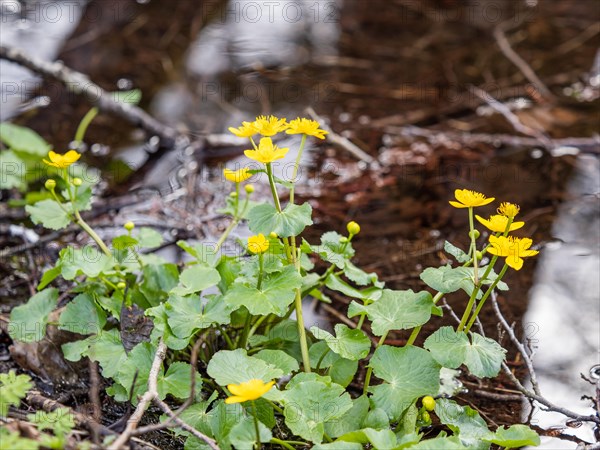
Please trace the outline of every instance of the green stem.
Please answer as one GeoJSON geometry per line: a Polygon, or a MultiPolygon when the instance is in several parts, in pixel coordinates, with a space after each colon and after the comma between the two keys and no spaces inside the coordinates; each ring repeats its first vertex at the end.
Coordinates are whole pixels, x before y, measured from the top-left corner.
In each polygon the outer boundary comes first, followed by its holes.
{"type": "Polygon", "coordinates": [[[230,350],[234,350],[236,348],[231,339],[227,333],[223,328],[224,327],[219,327],[219,329],[227,344],[230,349],[230,350]]]}
{"type": "Polygon", "coordinates": [[[476,284],[470,297],[466,308],[457,329],[458,332],[462,331],[464,328],[468,318],[471,314],[477,295],[480,289],[478,284],[476,284]]]}
{"type": "Polygon", "coordinates": [[[282,440],[276,438],[272,438],[270,442],[273,444],[276,444],[281,446],[289,450],[296,450],[289,443],[288,441],[282,440]]]}
{"type": "Polygon", "coordinates": [[[251,401],[251,402],[253,413],[255,430],[256,434],[256,445],[255,447],[257,450],[261,448],[260,433],[258,421],[258,417],[256,405],[254,400],[251,401]]]}
{"type": "Polygon", "coordinates": [[[239,223],[239,219],[235,218],[224,231],[223,233],[217,242],[215,249],[215,253],[217,253],[229,235],[238,224],[239,223]]]}
{"type": "Polygon", "coordinates": [[[267,163],[266,166],[267,173],[270,186],[275,206],[278,212],[281,214],[282,210],[275,183],[272,168],[271,163],[267,163]]]}
{"type": "Polygon", "coordinates": [[[490,286],[483,296],[472,316],[465,330],[465,333],[468,333],[475,321],[485,302],[491,293],[502,278],[505,274],[508,268],[508,264],[505,264],[502,269],[498,276],[490,286]]]}
{"type": "Polygon", "coordinates": [[[321,364],[326,356],[330,351],[330,349],[328,346],[327,348],[323,353],[320,358],[315,369],[317,372],[320,368],[321,364]]]}
{"type": "Polygon", "coordinates": [[[254,334],[262,323],[268,316],[269,315],[262,315],[264,316],[260,316],[250,330],[248,336],[248,340],[251,336],[255,335],[254,334]]]}
{"type": "Polygon", "coordinates": [[[356,327],[356,329],[361,330],[362,327],[364,323],[366,315],[366,313],[362,313],[360,316],[359,321],[356,327]]]}
{"type": "Polygon", "coordinates": [[[92,107],[86,114],[81,121],[76,131],[75,137],[74,141],[81,145],[82,142],[88,127],[94,118],[95,118],[99,111],[97,107],[92,107]]]}
{"type": "Polygon", "coordinates": [[[259,269],[257,285],[256,289],[260,291],[262,283],[263,278],[263,274],[264,260],[263,253],[259,253],[258,256],[259,265],[259,269]]]}
{"type": "MultiPolygon", "coordinates": [[[[371,377],[372,376],[373,368],[372,366],[369,366],[366,373],[363,391],[363,395],[367,395],[371,377]]],[[[383,345],[384,342],[387,337],[388,332],[385,332],[381,337],[379,341],[376,346],[376,350],[383,345]]]]}
{"type": "Polygon", "coordinates": [[[304,148],[307,136],[306,134],[303,134],[298,153],[296,159],[293,171],[292,178],[292,186],[290,190],[290,203],[293,204],[294,202],[295,187],[296,179],[298,172],[301,157],[304,148]]]}
{"type": "Polygon", "coordinates": [[[477,256],[476,239],[474,231],[475,231],[474,224],[473,212],[473,208],[469,206],[469,220],[470,232],[469,234],[471,238],[471,252],[474,270],[474,284],[477,285],[479,284],[478,275],[478,263],[477,256]]]}
{"type": "Polygon", "coordinates": [[[112,254],[106,245],[93,229],[85,222],[79,213],[76,209],[74,212],[76,217],[75,222],[77,224],[94,240],[99,247],[107,256],[111,257],[112,254]]]}
{"type": "Polygon", "coordinates": [[[296,289],[295,302],[296,315],[298,330],[299,333],[301,350],[305,372],[310,373],[311,371],[310,361],[307,340],[306,331],[304,325],[303,315],[302,308],[302,302],[301,293],[300,289],[296,289]]]}
{"type": "MultiPolygon", "coordinates": [[[[415,328],[414,328],[412,332],[407,341],[406,346],[413,345],[420,332],[422,328],[422,325],[419,326],[415,328]]],[[[433,297],[433,303],[435,304],[443,297],[443,293],[439,292],[433,297]]]]}

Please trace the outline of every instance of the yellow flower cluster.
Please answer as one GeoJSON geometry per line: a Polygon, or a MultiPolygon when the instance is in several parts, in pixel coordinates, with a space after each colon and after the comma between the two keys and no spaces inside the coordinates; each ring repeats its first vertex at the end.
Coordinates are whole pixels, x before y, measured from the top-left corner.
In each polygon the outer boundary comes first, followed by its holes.
{"type": "MultiPolygon", "coordinates": [[[[489,240],[490,244],[487,250],[490,254],[506,258],[506,264],[510,267],[516,270],[520,270],[523,265],[523,258],[537,255],[539,252],[535,250],[529,250],[532,244],[532,240],[528,238],[520,238],[504,235],[521,228],[525,225],[525,222],[513,221],[521,209],[518,205],[507,202],[503,202],[497,209],[498,214],[490,216],[487,220],[478,215],[474,215],[477,221],[496,234],[490,236],[489,240]]],[[[495,198],[488,198],[483,194],[478,192],[465,189],[456,189],[455,194],[456,200],[448,203],[457,208],[473,208],[486,205],[495,200],[495,198]]]]}
{"type": "Polygon", "coordinates": [[[255,134],[259,134],[265,137],[271,137],[279,133],[284,131],[288,134],[303,134],[307,136],[312,136],[323,140],[328,132],[320,128],[318,122],[304,118],[298,118],[289,122],[284,118],[279,118],[270,114],[270,116],[259,116],[252,122],[242,122],[242,126],[237,128],[232,127],[228,128],[230,132],[239,137],[246,138],[252,138],[255,134]]]}

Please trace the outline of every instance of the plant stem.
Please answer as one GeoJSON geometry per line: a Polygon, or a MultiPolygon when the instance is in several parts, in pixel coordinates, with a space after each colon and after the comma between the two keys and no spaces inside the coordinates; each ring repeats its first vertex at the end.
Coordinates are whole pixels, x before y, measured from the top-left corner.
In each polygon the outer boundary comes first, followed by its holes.
{"type": "Polygon", "coordinates": [[[224,231],[223,233],[217,242],[215,249],[215,253],[217,253],[233,229],[238,225],[239,221],[239,219],[235,218],[228,226],[224,231]]]}
{"type": "Polygon", "coordinates": [[[86,132],[89,125],[99,112],[98,108],[92,107],[86,114],[81,121],[76,131],[74,140],[78,143],[78,147],[82,143],[86,132]]]}
{"type": "Polygon", "coordinates": [[[469,222],[471,242],[471,252],[473,260],[474,274],[474,283],[476,286],[479,284],[478,275],[478,263],[477,256],[476,239],[474,231],[475,231],[474,224],[473,211],[473,207],[469,207],[469,222]]]}
{"type": "Polygon", "coordinates": [[[277,211],[281,214],[282,210],[275,183],[274,179],[273,174],[271,163],[267,163],[266,166],[267,173],[270,186],[275,206],[277,211]]]}
{"type": "Polygon", "coordinates": [[[467,325],[464,333],[468,333],[470,329],[473,325],[486,300],[502,278],[505,274],[508,268],[508,264],[505,264],[502,269],[498,276],[490,286],[483,296],[467,325]]]}
{"type": "Polygon", "coordinates": [[[292,205],[294,202],[295,187],[296,179],[298,172],[300,161],[306,141],[307,135],[303,134],[302,138],[296,159],[293,171],[292,178],[292,186],[290,190],[289,198],[292,205]]]}
{"type": "Polygon", "coordinates": [[[330,351],[330,349],[328,346],[327,348],[323,353],[320,358],[315,369],[317,372],[320,368],[320,366],[326,356],[330,351]]]}
{"type": "Polygon", "coordinates": [[[260,433],[258,421],[258,417],[256,405],[254,400],[251,401],[251,402],[253,413],[255,430],[256,434],[256,444],[255,448],[258,450],[261,448],[260,433]]]}
{"type": "Polygon", "coordinates": [[[85,222],[79,213],[76,209],[74,212],[76,218],[75,223],[79,225],[96,243],[99,247],[107,256],[112,257],[112,254],[106,245],[93,229],[85,222]]]}
{"type": "Polygon", "coordinates": [[[274,444],[277,444],[289,450],[294,450],[294,447],[291,445],[286,441],[275,438],[272,438],[270,442],[274,444]]]}
{"type": "MultiPolygon", "coordinates": [[[[413,345],[421,330],[422,329],[422,325],[419,326],[415,328],[414,328],[405,345],[406,346],[413,345]]],[[[433,303],[435,304],[443,297],[443,293],[439,292],[433,297],[433,303]]]]}
{"type": "Polygon", "coordinates": [[[260,291],[262,283],[263,277],[263,272],[264,260],[263,253],[259,253],[258,255],[259,267],[259,271],[257,285],[256,289],[260,291]]]}
{"type": "Polygon", "coordinates": [[[250,330],[248,335],[248,339],[254,334],[262,323],[268,316],[269,315],[262,315],[264,316],[260,316],[250,330]]]}
{"type": "MultiPolygon", "coordinates": [[[[372,375],[373,370],[372,366],[369,365],[365,378],[364,386],[363,391],[363,395],[367,395],[371,377],[372,375]]],[[[381,337],[379,341],[376,346],[376,351],[384,343],[387,337],[388,332],[385,332],[381,337]]]]}
{"type": "Polygon", "coordinates": [[[457,328],[457,331],[461,332],[464,328],[469,316],[470,316],[478,293],[480,289],[478,284],[473,286],[474,288],[462,317],[460,323],[457,328]]]}

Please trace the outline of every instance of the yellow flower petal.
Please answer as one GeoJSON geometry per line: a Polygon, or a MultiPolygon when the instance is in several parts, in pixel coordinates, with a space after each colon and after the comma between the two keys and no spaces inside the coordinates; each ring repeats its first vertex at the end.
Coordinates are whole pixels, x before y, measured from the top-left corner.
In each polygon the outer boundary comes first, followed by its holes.
{"type": "Polygon", "coordinates": [[[50,166],[62,169],[67,168],[79,159],[82,156],[74,150],[69,150],[66,154],[62,155],[49,150],[48,157],[50,161],[43,159],[44,163],[50,166]]]}
{"type": "Polygon", "coordinates": [[[266,164],[270,163],[276,160],[281,159],[286,155],[289,150],[288,148],[280,148],[273,144],[271,138],[265,137],[260,140],[258,148],[256,149],[245,150],[244,153],[247,157],[253,160],[266,164]]]}
{"type": "MultiPolygon", "coordinates": [[[[487,220],[478,215],[475,215],[475,218],[483,225],[490,230],[494,232],[498,232],[503,233],[505,232],[508,224],[509,218],[505,216],[499,215],[492,215],[489,220],[487,220]]],[[[513,231],[519,229],[523,227],[525,223],[523,222],[512,222],[509,231],[513,231]]]]}
{"type": "Polygon", "coordinates": [[[225,402],[226,404],[241,403],[249,400],[244,397],[238,396],[232,396],[225,399],[225,402]]]}
{"type": "Polygon", "coordinates": [[[245,181],[251,177],[252,177],[252,173],[250,173],[248,168],[243,168],[236,171],[227,168],[223,170],[224,177],[228,180],[232,182],[239,183],[245,181]]]}
{"type": "Polygon", "coordinates": [[[323,140],[328,132],[319,128],[319,123],[315,121],[309,119],[303,118],[298,118],[289,122],[289,127],[286,131],[287,134],[303,134],[312,136],[316,137],[323,140]]]}
{"type": "Polygon", "coordinates": [[[520,209],[518,205],[507,202],[503,202],[497,210],[498,214],[511,218],[513,218],[519,213],[520,209]]]}
{"type": "Polygon", "coordinates": [[[272,381],[265,383],[259,379],[253,379],[246,382],[243,382],[237,385],[231,384],[227,386],[228,390],[234,395],[229,397],[224,401],[227,403],[239,403],[252,400],[255,400],[261,397],[271,389],[276,382],[272,381]]]}
{"type": "Polygon", "coordinates": [[[230,127],[228,130],[233,134],[239,137],[248,138],[258,133],[252,122],[242,122],[242,126],[238,128],[230,127]]]}
{"type": "Polygon", "coordinates": [[[265,116],[261,116],[257,117],[253,124],[254,129],[263,136],[268,137],[272,136],[282,131],[286,130],[289,126],[285,118],[280,119],[272,115],[267,117],[265,116]]]}
{"type": "Polygon", "coordinates": [[[496,198],[487,198],[484,194],[474,191],[466,189],[458,189],[454,191],[457,202],[450,201],[451,205],[458,208],[473,207],[483,206],[493,202],[496,198]]]}
{"type": "Polygon", "coordinates": [[[269,247],[269,242],[262,233],[257,235],[249,237],[248,240],[248,249],[251,253],[258,254],[263,253],[267,251],[269,247]]]}

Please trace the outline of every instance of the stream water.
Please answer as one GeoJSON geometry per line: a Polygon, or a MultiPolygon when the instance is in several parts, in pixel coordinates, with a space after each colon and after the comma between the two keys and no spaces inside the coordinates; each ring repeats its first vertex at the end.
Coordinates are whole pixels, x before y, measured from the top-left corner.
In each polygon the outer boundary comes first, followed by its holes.
{"type": "MultiPolygon", "coordinates": [[[[417,273],[425,266],[443,264],[439,251],[444,239],[466,243],[465,218],[447,205],[455,188],[468,187],[521,205],[527,225],[522,232],[542,244],[539,261],[509,275],[511,291],[500,304],[535,343],[535,359],[542,391],[556,402],[583,413],[593,412],[580,397],[594,390],[578,376],[600,362],[600,244],[599,223],[600,179],[597,154],[570,152],[549,153],[537,146],[465,145],[455,139],[424,139],[407,136],[402,127],[410,123],[438,131],[517,134],[503,118],[468,92],[473,83],[512,104],[521,121],[556,138],[591,135],[598,132],[597,83],[593,81],[596,46],[590,38],[570,47],[600,16],[599,5],[592,0],[577,2],[413,0],[384,1],[241,1],[171,2],[155,0],[27,1],[0,0],[0,44],[17,46],[34,56],[49,60],[59,58],[110,90],[138,88],[143,92],[142,106],[162,121],[197,136],[224,134],[228,127],[263,113],[295,118],[309,105],[336,130],[381,162],[372,168],[343,149],[326,143],[311,143],[305,156],[299,193],[316,211],[317,231],[341,227],[350,218],[360,222],[364,231],[357,241],[358,263],[395,287],[422,289],[417,273]],[[522,74],[499,52],[490,28],[509,19],[515,23],[510,39],[557,94],[570,95],[569,102],[553,105],[528,98],[522,74]]],[[[218,231],[201,222],[227,194],[216,181],[223,164],[233,167],[242,163],[240,146],[233,143],[211,153],[203,166],[173,153],[164,155],[140,181],[134,173],[126,186],[155,187],[175,173],[195,187],[158,198],[151,196],[110,216],[114,224],[129,220],[178,224],[187,229],[201,228],[203,239],[211,239],[218,231]]],[[[0,61],[1,120],[14,119],[35,129],[61,149],[69,142],[76,122],[87,107],[52,83],[43,83],[31,73],[0,61]]],[[[106,166],[107,154],[136,168],[142,165],[157,139],[102,115],[89,131],[89,161],[106,166]]],[[[468,397],[500,425],[526,419],[527,405],[502,404],[468,397]]],[[[564,417],[536,411],[531,422],[544,427],[563,427],[564,417]]],[[[543,448],[576,448],[573,442],[543,437],[543,448]]],[[[494,331],[496,319],[490,310],[482,316],[487,329],[494,331]]],[[[593,442],[590,428],[566,429],[593,442]]],[[[285,178],[290,161],[283,161],[276,170],[285,178]]],[[[283,140],[279,146],[296,146],[296,140],[283,140]]]]}

